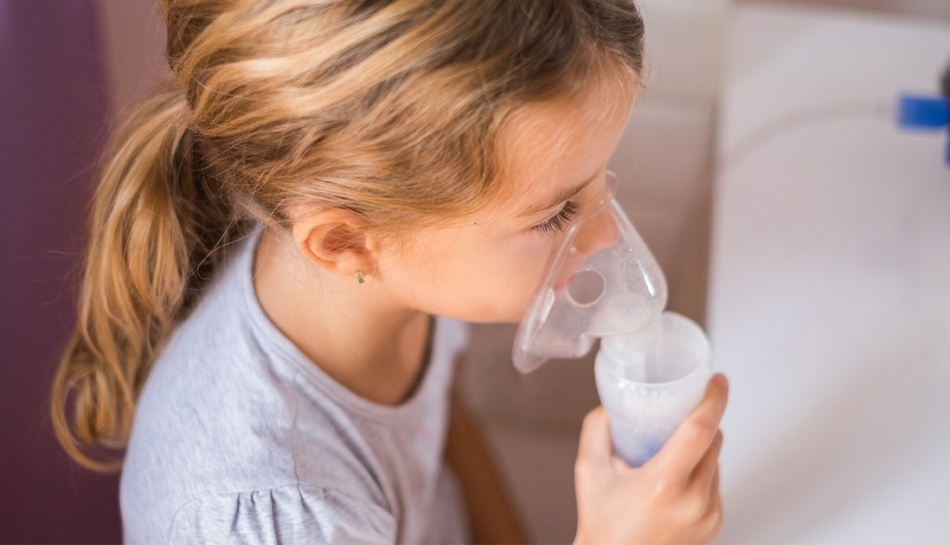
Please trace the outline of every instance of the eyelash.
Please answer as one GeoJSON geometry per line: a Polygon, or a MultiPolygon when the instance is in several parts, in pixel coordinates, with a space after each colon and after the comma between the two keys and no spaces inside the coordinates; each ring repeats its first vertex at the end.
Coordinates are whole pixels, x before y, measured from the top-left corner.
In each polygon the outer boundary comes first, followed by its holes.
{"type": "Polygon", "coordinates": [[[558,213],[544,222],[533,226],[532,230],[546,234],[552,234],[564,231],[571,221],[576,218],[578,211],[578,205],[571,201],[567,201],[558,213]]]}

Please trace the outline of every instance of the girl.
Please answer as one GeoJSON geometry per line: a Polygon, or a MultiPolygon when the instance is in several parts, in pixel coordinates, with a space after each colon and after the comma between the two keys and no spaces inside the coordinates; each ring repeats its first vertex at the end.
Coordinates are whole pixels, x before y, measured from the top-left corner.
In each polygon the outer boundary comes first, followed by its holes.
{"type": "MultiPolygon", "coordinates": [[[[642,65],[642,21],[629,0],[163,0],[169,62],[178,82],[152,96],[118,131],[105,161],[91,216],[91,237],[76,329],[54,386],[54,419],[64,448],[88,467],[106,468],[87,447],[125,448],[120,502],[128,542],[450,542],[522,539],[470,422],[450,396],[452,361],[464,342],[463,321],[517,321],[524,313],[562,231],[605,192],[604,171],[632,109],[642,65]]],[[[664,450],[643,468],[633,470],[611,455],[605,413],[597,409],[585,421],[576,468],[579,542],[704,542],[716,536],[721,522],[718,491],[719,422],[726,402],[722,377],[712,380],[706,398],[664,450]]],[[[594,252],[605,243],[593,236],[582,251],[594,252]]]]}

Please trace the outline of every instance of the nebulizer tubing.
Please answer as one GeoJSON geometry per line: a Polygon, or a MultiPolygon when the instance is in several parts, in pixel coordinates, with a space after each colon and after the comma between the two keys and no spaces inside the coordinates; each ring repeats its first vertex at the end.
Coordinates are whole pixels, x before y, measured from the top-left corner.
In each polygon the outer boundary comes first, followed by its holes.
{"type": "Polygon", "coordinates": [[[710,373],[708,341],[699,326],[682,316],[664,311],[667,299],[667,285],[660,268],[647,246],[608,189],[575,220],[555,252],[531,305],[518,330],[513,349],[513,363],[522,372],[532,371],[551,358],[578,358],[588,353],[598,338],[603,340],[595,364],[595,376],[599,394],[609,416],[614,451],[631,465],[641,465],[658,450],[701,397],[710,373]]]}

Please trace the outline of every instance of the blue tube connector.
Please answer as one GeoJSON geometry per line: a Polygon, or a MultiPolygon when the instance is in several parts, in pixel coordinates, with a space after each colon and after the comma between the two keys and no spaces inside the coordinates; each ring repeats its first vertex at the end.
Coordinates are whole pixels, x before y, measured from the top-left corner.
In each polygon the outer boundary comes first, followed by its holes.
{"type": "MultiPolygon", "coordinates": [[[[950,125],[950,103],[945,97],[920,96],[907,95],[900,97],[898,111],[898,123],[900,127],[918,129],[940,130],[950,125]]],[[[950,142],[948,142],[946,161],[950,165],[950,142]]]]}

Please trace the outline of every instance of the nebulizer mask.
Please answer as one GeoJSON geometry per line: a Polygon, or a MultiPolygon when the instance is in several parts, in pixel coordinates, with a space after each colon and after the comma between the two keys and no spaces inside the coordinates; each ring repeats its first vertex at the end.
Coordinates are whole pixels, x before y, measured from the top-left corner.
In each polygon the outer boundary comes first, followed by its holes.
{"type": "Polygon", "coordinates": [[[595,376],[600,397],[609,414],[615,452],[631,465],[638,466],[655,454],[690,410],[699,402],[710,374],[708,340],[699,326],[681,315],[664,311],[667,300],[667,287],[662,271],[646,245],[614,197],[615,177],[608,172],[604,189],[572,224],[553,256],[533,301],[518,330],[513,349],[513,363],[522,372],[532,371],[551,358],[578,358],[587,354],[599,338],[601,347],[595,361],[595,376]]]}

